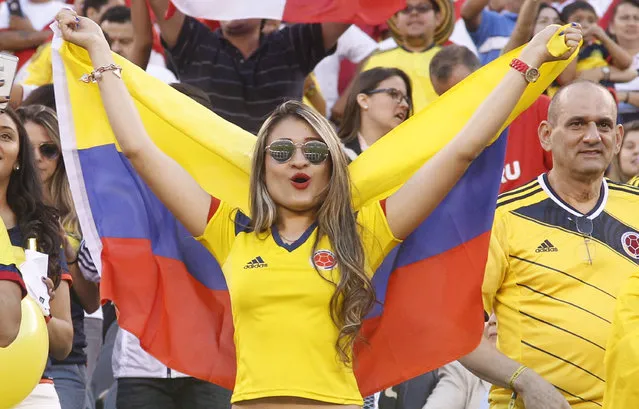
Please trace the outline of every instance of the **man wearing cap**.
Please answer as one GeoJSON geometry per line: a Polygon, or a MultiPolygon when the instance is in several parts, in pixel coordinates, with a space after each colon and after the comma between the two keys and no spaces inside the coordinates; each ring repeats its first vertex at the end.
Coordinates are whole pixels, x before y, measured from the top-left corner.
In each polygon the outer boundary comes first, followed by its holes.
{"type": "Polygon", "coordinates": [[[407,72],[413,84],[413,95],[414,111],[417,112],[436,99],[437,95],[432,86],[429,74],[429,64],[434,55],[439,51],[440,47],[449,37],[454,27],[452,3],[448,0],[407,0],[406,8],[397,12],[387,23],[398,46],[386,51],[381,51],[371,57],[363,69],[364,71],[376,67],[395,67],[407,72]]]}

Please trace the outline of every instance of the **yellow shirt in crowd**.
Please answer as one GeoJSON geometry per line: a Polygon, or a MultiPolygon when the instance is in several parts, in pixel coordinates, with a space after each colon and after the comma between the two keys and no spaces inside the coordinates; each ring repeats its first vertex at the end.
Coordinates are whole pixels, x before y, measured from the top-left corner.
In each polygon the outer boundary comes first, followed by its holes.
{"type": "Polygon", "coordinates": [[[430,79],[429,68],[431,60],[441,48],[440,46],[434,46],[423,52],[411,52],[399,46],[390,50],[380,52],[371,56],[365,65],[363,71],[378,67],[392,67],[401,69],[410,77],[413,89],[412,93],[413,105],[413,112],[418,112],[432,102],[438,97],[434,90],[430,79]]]}
{"type": "MultiPolygon", "coordinates": [[[[512,359],[533,369],[560,390],[574,409],[601,409],[605,386],[604,356],[611,328],[617,296],[622,286],[639,267],[639,247],[633,245],[639,238],[639,189],[606,181],[602,185],[600,199],[593,211],[584,216],[558,198],[543,175],[536,180],[518,189],[502,194],[498,200],[483,288],[484,305],[487,312],[494,312],[497,318],[499,350],[512,359]]],[[[495,387],[491,393],[491,408],[506,409],[513,391],[495,387]]]]}
{"type": "Polygon", "coordinates": [[[27,76],[23,82],[26,85],[41,86],[53,83],[52,62],[52,56],[51,43],[47,43],[40,46],[32,57],[28,66],[27,67],[27,76]]]}
{"type": "MultiPolygon", "coordinates": [[[[222,268],[231,299],[237,362],[236,382],[232,402],[275,396],[293,396],[337,404],[362,405],[363,401],[352,369],[339,361],[335,347],[338,331],[330,316],[329,303],[335,289],[334,282],[339,279],[339,270],[329,240],[324,235],[312,250],[318,233],[314,224],[293,244],[284,244],[275,227],[260,236],[249,230],[250,219],[225,203],[213,199],[211,206],[214,212],[203,235],[198,240],[215,256],[222,268]]],[[[358,212],[357,221],[362,228],[361,235],[366,258],[366,270],[372,274],[390,251],[398,242],[391,233],[381,204],[377,202],[363,208],[358,212]]]]}

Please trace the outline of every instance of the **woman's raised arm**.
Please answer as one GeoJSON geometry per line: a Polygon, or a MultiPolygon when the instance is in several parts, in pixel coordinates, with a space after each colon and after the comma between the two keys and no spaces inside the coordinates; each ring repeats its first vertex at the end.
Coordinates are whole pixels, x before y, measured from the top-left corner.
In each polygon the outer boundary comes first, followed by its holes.
{"type": "MultiPolygon", "coordinates": [[[[193,236],[200,236],[205,230],[211,197],[192,177],[189,173],[156,146],[147,133],[131,97],[123,81],[112,71],[104,72],[98,83],[104,107],[115,136],[123,152],[137,172],[155,194],[193,236]]],[[[72,10],[63,10],[58,14],[57,19],[64,39],[86,49],[89,53],[94,68],[109,66],[114,63],[110,49],[99,26],[88,18],[78,17],[72,10]]]]}
{"type": "MultiPolygon", "coordinates": [[[[481,105],[457,136],[418,170],[400,189],[386,200],[386,213],[389,225],[395,237],[402,239],[408,236],[439,204],[462,176],[471,163],[483,150],[495,136],[512,111],[528,84],[523,74],[511,68],[501,82],[481,105]]],[[[559,28],[555,24],[538,33],[522,51],[519,59],[528,65],[537,68],[542,64],[555,59],[547,52],[547,43],[559,28]]],[[[570,51],[559,58],[567,59],[582,39],[580,27],[569,27],[562,35],[570,51]]]]}

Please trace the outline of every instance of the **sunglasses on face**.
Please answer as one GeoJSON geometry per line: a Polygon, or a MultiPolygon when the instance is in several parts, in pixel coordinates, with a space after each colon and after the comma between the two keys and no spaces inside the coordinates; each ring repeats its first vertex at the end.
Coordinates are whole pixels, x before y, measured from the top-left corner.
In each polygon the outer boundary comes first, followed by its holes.
{"type": "Polygon", "coordinates": [[[56,144],[52,142],[44,142],[44,143],[39,144],[38,149],[41,155],[47,159],[52,160],[56,159],[59,156],[60,152],[56,144]]]}
{"type": "Polygon", "coordinates": [[[306,159],[312,164],[318,165],[327,159],[330,153],[327,144],[321,141],[314,140],[303,143],[294,144],[291,140],[285,139],[279,139],[267,146],[266,149],[270,154],[273,159],[279,163],[286,163],[293,157],[297,149],[300,148],[306,159]]]}
{"type": "Polygon", "coordinates": [[[430,12],[428,11],[434,10],[432,6],[428,4],[421,4],[419,5],[411,6],[407,6],[407,7],[399,11],[399,13],[401,13],[405,15],[409,15],[410,14],[414,11],[420,14],[430,12]]]}
{"type": "Polygon", "coordinates": [[[399,105],[403,100],[410,108],[410,102],[407,96],[403,94],[403,92],[394,88],[385,88],[381,89],[375,89],[364,93],[370,95],[378,94],[380,93],[384,93],[388,95],[399,105]]]}

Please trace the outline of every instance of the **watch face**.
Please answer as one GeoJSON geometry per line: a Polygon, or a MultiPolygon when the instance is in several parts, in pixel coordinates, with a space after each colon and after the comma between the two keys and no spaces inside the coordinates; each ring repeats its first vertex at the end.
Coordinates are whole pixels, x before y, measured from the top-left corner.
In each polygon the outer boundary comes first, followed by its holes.
{"type": "Polygon", "coordinates": [[[526,80],[531,83],[536,82],[540,75],[538,69],[534,68],[529,68],[526,73],[525,76],[526,80]]]}

